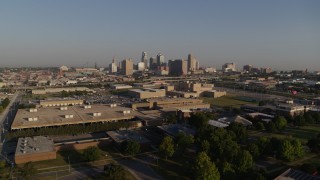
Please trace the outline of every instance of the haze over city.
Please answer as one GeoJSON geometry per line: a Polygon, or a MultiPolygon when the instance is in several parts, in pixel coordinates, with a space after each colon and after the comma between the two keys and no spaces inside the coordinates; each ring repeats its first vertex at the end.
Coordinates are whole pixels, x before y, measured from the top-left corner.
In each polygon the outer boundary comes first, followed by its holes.
{"type": "Polygon", "coordinates": [[[187,53],[191,53],[201,62],[200,66],[213,66],[219,68],[226,62],[234,62],[240,67],[246,64],[251,64],[263,67],[270,67],[275,70],[305,69],[314,70],[320,70],[320,20],[319,1],[314,0],[308,1],[287,0],[281,1],[210,1],[149,1],[145,0],[131,1],[67,1],[63,0],[49,1],[32,0],[28,1],[0,1],[0,19],[1,23],[0,34],[0,66],[16,67],[53,66],[59,66],[64,65],[81,67],[88,63],[92,67],[95,62],[101,67],[107,67],[114,57],[119,61],[130,57],[136,62],[140,61],[142,51],[146,51],[150,57],[155,56],[160,52],[165,55],[165,60],[187,58],[187,53]]]}

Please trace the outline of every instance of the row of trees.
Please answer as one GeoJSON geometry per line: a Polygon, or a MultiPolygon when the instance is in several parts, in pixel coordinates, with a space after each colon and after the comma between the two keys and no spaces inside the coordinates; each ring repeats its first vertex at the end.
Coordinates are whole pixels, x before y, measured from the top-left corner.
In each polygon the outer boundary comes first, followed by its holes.
{"type": "Polygon", "coordinates": [[[273,156],[277,158],[278,159],[286,161],[292,161],[303,156],[304,154],[304,150],[300,140],[294,139],[289,138],[285,139],[270,138],[264,137],[260,137],[258,141],[252,143],[247,146],[248,151],[253,155],[254,159],[258,159],[263,156],[273,156]]]}
{"type": "Polygon", "coordinates": [[[316,135],[318,136],[312,138],[308,140],[307,145],[311,150],[311,151],[316,153],[320,153],[320,134],[316,135]]]}
{"type": "Polygon", "coordinates": [[[64,126],[52,127],[33,129],[25,129],[13,131],[9,133],[8,133],[6,137],[10,139],[13,138],[26,137],[42,135],[54,135],[79,134],[95,132],[107,131],[120,129],[121,128],[129,128],[134,126],[136,122],[132,122],[131,121],[127,122],[122,122],[102,123],[85,124],[81,125],[72,125],[64,126]]]}
{"type": "Polygon", "coordinates": [[[78,96],[86,95],[89,93],[86,91],[77,91],[77,90],[73,92],[68,92],[63,90],[60,94],[62,98],[63,97],[78,96]]]}
{"type": "Polygon", "coordinates": [[[10,100],[7,98],[5,98],[5,99],[1,101],[0,106],[0,113],[2,113],[6,107],[10,104],[10,100]]]}
{"type": "Polygon", "coordinates": [[[178,155],[182,155],[186,150],[187,148],[191,147],[194,142],[194,137],[191,135],[186,134],[182,132],[180,132],[176,137],[175,141],[169,136],[164,137],[159,147],[159,152],[161,156],[167,159],[168,157],[172,157],[174,154],[178,155]]]}

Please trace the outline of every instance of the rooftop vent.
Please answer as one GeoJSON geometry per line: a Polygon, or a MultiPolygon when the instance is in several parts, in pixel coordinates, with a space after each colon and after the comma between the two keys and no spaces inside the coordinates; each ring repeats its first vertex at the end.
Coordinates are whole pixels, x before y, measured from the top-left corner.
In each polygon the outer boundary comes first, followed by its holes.
{"type": "Polygon", "coordinates": [[[28,121],[37,121],[39,119],[36,117],[30,117],[29,116],[28,121]]]}
{"type": "Polygon", "coordinates": [[[100,112],[97,112],[93,113],[93,115],[94,117],[101,116],[101,113],[100,112]]]}
{"type": "Polygon", "coordinates": [[[110,104],[111,109],[112,108],[117,107],[117,104],[110,104]]]}
{"type": "Polygon", "coordinates": [[[70,119],[68,118],[73,118],[75,116],[72,114],[67,114],[69,115],[65,115],[64,114],[65,118],[70,119]]]}
{"type": "Polygon", "coordinates": [[[37,112],[37,109],[33,108],[29,109],[29,112],[37,112]]]}
{"type": "Polygon", "coordinates": [[[91,105],[86,105],[85,104],[84,109],[90,109],[91,107],[91,105]]]}
{"type": "Polygon", "coordinates": [[[68,110],[68,107],[60,107],[60,110],[64,110],[62,111],[68,110]]]}

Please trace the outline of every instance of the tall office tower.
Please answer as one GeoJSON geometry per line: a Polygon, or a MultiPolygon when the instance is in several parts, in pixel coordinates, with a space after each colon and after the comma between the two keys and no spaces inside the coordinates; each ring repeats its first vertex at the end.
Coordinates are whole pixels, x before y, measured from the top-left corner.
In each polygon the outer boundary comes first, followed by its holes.
{"type": "Polygon", "coordinates": [[[250,65],[244,65],[243,67],[243,71],[251,72],[252,71],[252,67],[254,66],[250,65]]]}
{"type": "Polygon", "coordinates": [[[139,62],[137,65],[137,70],[140,71],[144,71],[145,69],[145,63],[143,62],[139,62]]]}
{"type": "Polygon", "coordinates": [[[177,59],[179,60],[170,60],[168,64],[169,64],[169,74],[171,75],[175,75],[179,76],[183,75],[187,75],[188,71],[188,63],[187,61],[182,59],[177,59]]]}
{"type": "Polygon", "coordinates": [[[133,74],[133,61],[130,59],[126,59],[122,61],[121,66],[121,70],[122,74],[128,76],[133,74]]]}
{"type": "Polygon", "coordinates": [[[232,63],[226,63],[223,65],[222,66],[222,70],[225,72],[236,71],[236,65],[233,61],[232,63]]]}
{"type": "Polygon", "coordinates": [[[144,67],[146,68],[150,67],[148,65],[147,52],[142,52],[141,62],[144,62],[144,67]]]}
{"type": "Polygon", "coordinates": [[[157,65],[160,66],[164,64],[165,60],[164,59],[164,54],[163,56],[160,52],[157,56],[157,65]]]}
{"type": "Polygon", "coordinates": [[[117,73],[117,66],[115,62],[115,58],[113,58],[112,63],[109,64],[109,73],[114,74],[112,73],[117,73]]]}
{"type": "Polygon", "coordinates": [[[191,55],[193,54],[189,54],[188,57],[188,71],[192,71],[197,70],[197,61],[194,56],[191,55]]]}
{"type": "Polygon", "coordinates": [[[149,61],[149,67],[151,70],[155,70],[157,67],[157,61],[155,57],[151,57],[149,61]]]}
{"type": "Polygon", "coordinates": [[[200,66],[199,61],[196,61],[196,70],[199,70],[200,68],[200,66]]]}

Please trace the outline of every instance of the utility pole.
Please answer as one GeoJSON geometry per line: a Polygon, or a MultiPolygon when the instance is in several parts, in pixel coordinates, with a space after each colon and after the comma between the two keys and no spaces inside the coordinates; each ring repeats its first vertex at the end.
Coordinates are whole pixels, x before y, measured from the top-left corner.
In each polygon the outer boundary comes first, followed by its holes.
{"type": "Polygon", "coordinates": [[[69,174],[71,172],[71,168],[69,156],[68,155],[69,168],[69,174]]]}

